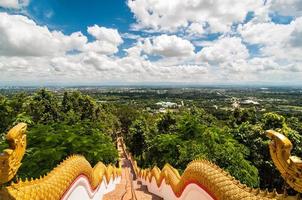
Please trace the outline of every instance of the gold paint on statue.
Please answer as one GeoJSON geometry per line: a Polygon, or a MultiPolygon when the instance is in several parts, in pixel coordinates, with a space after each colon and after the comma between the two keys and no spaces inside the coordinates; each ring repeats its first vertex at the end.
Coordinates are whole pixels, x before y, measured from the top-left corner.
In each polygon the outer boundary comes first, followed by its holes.
{"type": "MultiPolygon", "coordinates": [[[[24,181],[20,180],[16,183],[12,183],[10,186],[4,187],[0,190],[0,199],[11,200],[60,200],[64,194],[78,176],[82,175],[85,176],[89,181],[93,189],[97,188],[105,178],[106,182],[109,183],[110,179],[121,175],[121,169],[110,165],[106,167],[103,163],[99,162],[93,169],[88,161],[82,156],[74,155],[65,160],[45,176],[38,179],[28,181],[27,179],[24,181]]],[[[21,164],[21,161],[25,152],[26,142],[26,134],[25,136],[26,125],[22,123],[11,129],[7,135],[7,139],[10,145],[10,149],[4,151],[0,158],[1,160],[0,166],[1,172],[0,176],[1,178],[1,184],[8,182],[14,177],[21,164]]]]}
{"type": "MultiPolygon", "coordinates": [[[[162,170],[155,166],[152,170],[148,169],[140,169],[137,165],[133,158],[131,158],[137,176],[146,181],[151,183],[153,178],[159,188],[163,181],[171,187],[174,193],[179,197],[188,183],[193,183],[204,186],[216,199],[221,200],[227,199],[230,200],[266,200],[270,199],[281,200],[289,200],[300,199],[300,195],[294,196],[289,196],[285,194],[279,194],[275,191],[271,192],[267,190],[254,189],[242,184],[228,173],[216,165],[206,160],[195,160],[189,163],[181,177],[177,170],[167,163],[162,170]]],[[[294,156],[290,156],[290,152],[292,148],[291,142],[283,135],[273,131],[268,131],[267,134],[272,140],[269,146],[272,159],[277,168],[281,173],[282,176],[290,186],[298,192],[302,192],[302,162],[300,158],[294,156]]]]}
{"type": "Polygon", "coordinates": [[[9,149],[5,149],[3,153],[0,156],[0,185],[9,181],[15,176],[18,170],[21,165],[21,161],[25,153],[26,147],[26,134],[25,134],[27,126],[25,123],[20,123],[11,129],[6,136],[6,140],[8,141],[9,145],[9,149]]]}
{"type": "Polygon", "coordinates": [[[289,139],[283,135],[277,132],[270,130],[266,132],[268,133],[267,134],[271,139],[271,141],[269,145],[270,153],[270,154],[275,165],[281,174],[283,178],[288,184],[291,187],[295,190],[299,192],[302,192],[302,162],[301,158],[295,156],[291,156],[291,151],[293,147],[293,146],[289,139]]]}
{"type": "MultiPolygon", "coordinates": [[[[162,170],[156,167],[152,169],[140,169],[137,165],[134,159],[130,159],[137,176],[144,180],[150,182],[154,179],[158,187],[164,182],[170,186],[176,195],[180,196],[188,184],[194,183],[204,187],[209,192],[217,199],[224,200],[266,200],[270,199],[281,200],[299,199],[299,196],[291,197],[283,194],[279,194],[275,191],[271,192],[250,188],[242,184],[216,165],[206,160],[197,160],[190,162],[182,175],[180,175],[177,170],[167,163],[162,170]]],[[[93,189],[97,188],[104,179],[108,184],[112,177],[114,178],[121,175],[121,169],[110,165],[106,167],[103,163],[99,162],[93,169],[88,161],[82,156],[75,155],[68,158],[45,176],[35,180],[25,181],[20,180],[16,183],[11,183],[11,185],[0,189],[0,199],[17,200],[57,200],[61,199],[66,191],[78,176],[84,175],[89,181],[93,189]]],[[[292,147],[291,142],[283,135],[273,131],[268,131],[267,134],[272,140],[269,146],[272,159],[277,168],[287,183],[298,192],[302,192],[302,161],[297,157],[290,155],[292,147]]],[[[26,149],[26,124],[20,123],[11,129],[6,136],[9,146],[0,156],[0,185],[9,182],[16,174],[19,168],[26,149]]],[[[132,156],[128,155],[129,159],[132,156]]]]}

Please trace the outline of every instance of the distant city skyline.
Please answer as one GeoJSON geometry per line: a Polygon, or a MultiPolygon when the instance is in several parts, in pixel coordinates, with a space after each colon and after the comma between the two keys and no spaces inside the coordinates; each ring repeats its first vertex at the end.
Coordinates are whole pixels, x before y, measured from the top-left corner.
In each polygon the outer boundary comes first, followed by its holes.
{"type": "Polygon", "coordinates": [[[119,0],[106,1],[92,0],[87,1],[79,0],[72,1],[64,0],[0,0],[0,86],[62,86],[93,85],[97,86],[108,85],[256,85],[280,86],[302,85],[302,0],[297,0],[218,0],[214,1],[198,0],[119,0]]]}

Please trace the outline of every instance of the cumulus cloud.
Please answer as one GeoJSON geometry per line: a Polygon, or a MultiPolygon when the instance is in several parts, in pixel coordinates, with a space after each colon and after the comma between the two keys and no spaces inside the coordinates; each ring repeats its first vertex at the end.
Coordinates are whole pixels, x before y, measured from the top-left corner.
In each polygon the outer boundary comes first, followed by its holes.
{"type": "Polygon", "coordinates": [[[5,13],[0,13],[0,54],[8,56],[39,56],[62,55],[72,51],[91,51],[103,54],[113,54],[118,52],[118,46],[123,42],[117,30],[98,26],[96,25],[88,28],[88,32],[96,38],[96,40],[89,43],[87,37],[80,32],[75,32],[69,35],[66,35],[59,31],[51,31],[45,26],[38,25],[32,20],[25,16],[19,15],[12,15],[5,13]]]}
{"type": "Polygon", "coordinates": [[[195,23],[193,23],[189,25],[187,30],[185,31],[188,33],[190,34],[188,35],[194,35],[201,36],[207,33],[207,31],[205,27],[205,24],[195,23]]]}
{"type": "Polygon", "coordinates": [[[302,51],[302,42],[301,38],[302,32],[301,25],[302,27],[302,16],[294,20],[289,24],[276,24],[270,21],[263,23],[259,23],[252,21],[238,28],[238,31],[242,36],[245,41],[251,44],[257,44],[261,46],[260,51],[263,56],[272,56],[278,59],[285,59],[289,61],[289,62],[293,61],[298,60],[302,61],[301,55],[302,51]]]}
{"type": "Polygon", "coordinates": [[[83,65],[91,65],[95,70],[100,71],[112,71],[117,68],[118,68],[115,62],[104,55],[100,55],[93,52],[90,52],[86,54],[83,56],[82,62],[83,60],[83,65]]]}
{"type": "Polygon", "coordinates": [[[159,36],[158,36],[151,39],[149,38],[145,39],[143,46],[143,49],[146,53],[160,56],[165,57],[186,57],[194,55],[194,49],[195,49],[193,45],[190,41],[183,39],[174,35],[168,35],[164,34],[159,36]]]}
{"type": "MultiPolygon", "coordinates": [[[[68,35],[56,30],[52,31],[46,26],[39,25],[28,17],[0,12],[0,82],[17,82],[21,80],[25,82],[38,83],[53,83],[100,84],[106,82],[178,82],[201,83],[250,82],[282,82],[288,80],[295,82],[302,82],[302,28],[302,18],[299,13],[300,9],[298,0],[291,0],[284,2],[280,0],[268,0],[265,5],[260,1],[249,0],[245,1],[225,0],[210,1],[202,0],[140,0],[132,1],[128,0],[128,4],[137,21],[133,28],[152,32],[142,34],[138,32],[121,33],[116,29],[95,25],[87,27],[87,33],[94,38],[90,41],[80,31],[68,35]],[[270,19],[269,13],[274,12],[285,15],[288,8],[292,8],[291,13],[295,15],[289,24],[278,24],[270,19]],[[246,16],[249,11],[254,11],[254,18],[245,23],[246,16]],[[214,40],[208,38],[210,33],[222,32],[214,40]],[[253,54],[250,45],[259,47],[257,54],[253,54]],[[120,50],[127,52],[123,56],[115,54],[120,50]],[[235,23],[241,23],[237,26],[230,27],[235,23]],[[123,40],[128,41],[122,46],[123,40]],[[130,40],[133,43],[128,46],[130,40]]],[[[0,1],[2,7],[4,1],[0,1]]]]}
{"type": "Polygon", "coordinates": [[[14,82],[31,80],[31,83],[36,82],[52,84],[62,83],[86,83],[123,82],[171,82],[169,81],[178,82],[201,82],[209,79],[208,74],[208,70],[206,67],[199,65],[180,65],[166,66],[162,63],[153,63],[142,57],[136,57],[128,56],[120,58],[116,57],[109,57],[104,55],[100,55],[93,52],[84,52],[76,55],[58,56],[44,58],[46,57],[29,57],[25,58],[15,57],[0,57],[0,67],[2,66],[0,77],[0,82],[7,81],[14,81],[14,82]],[[1,66],[3,62],[5,65],[1,66]]]}
{"type": "Polygon", "coordinates": [[[137,23],[133,25],[134,29],[144,29],[146,30],[174,32],[178,31],[182,28],[188,28],[188,32],[203,33],[205,28],[204,23],[208,26],[208,31],[215,32],[226,32],[230,31],[230,27],[235,23],[239,23],[243,22],[249,12],[253,12],[256,17],[260,20],[265,21],[269,20],[268,15],[271,13],[276,12],[281,15],[288,16],[293,16],[297,17],[302,16],[302,0],[275,0],[259,1],[249,0],[245,1],[227,0],[207,1],[209,0],[168,0],[164,1],[158,0],[128,0],[127,4],[137,20],[137,23]]]}
{"type": "MultiPolygon", "coordinates": [[[[260,57],[251,57],[247,48],[240,37],[221,36],[218,40],[212,42],[204,43],[202,50],[196,54],[196,62],[205,65],[209,65],[208,68],[212,73],[213,78],[219,78],[215,81],[238,82],[238,81],[255,82],[260,81],[269,82],[280,82],[285,81],[291,76],[295,80],[301,80],[301,67],[292,59],[287,56],[282,57],[283,60],[275,54],[264,54],[260,57]]],[[[263,39],[251,37],[250,41],[261,43],[263,39]]],[[[267,41],[267,44],[272,44],[275,42],[267,41]]],[[[272,40],[274,40],[273,36],[272,40]]]]}
{"type": "Polygon", "coordinates": [[[41,26],[37,25],[34,21],[25,16],[19,15],[10,15],[6,13],[0,13],[0,54],[10,56],[41,56],[61,54],[71,50],[78,49],[82,46],[87,42],[87,38],[80,32],[76,32],[69,35],[65,35],[59,31],[51,31],[45,26],[41,26]]]}
{"type": "Polygon", "coordinates": [[[196,56],[198,61],[199,60],[204,62],[208,62],[215,65],[227,62],[233,62],[237,60],[244,60],[248,58],[249,54],[248,50],[239,37],[223,37],[214,42],[209,46],[204,47],[200,52],[198,52],[196,56]]]}
{"type": "Polygon", "coordinates": [[[281,70],[282,68],[282,66],[275,62],[274,59],[269,57],[264,57],[266,58],[254,58],[248,61],[250,68],[249,70],[254,73],[258,73],[260,71],[272,71],[281,70]]]}
{"type": "Polygon", "coordinates": [[[142,48],[143,46],[142,42],[138,42],[136,45],[131,47],[127,49],[124,49],[124,50],[127,54],[128,56],[135,57],[140,57],[142,52],[142,48]]]}
{"type": "Polygon", "coordinates": [[[182,27],[187,27],[191,22],[196,23],[208,23],[213,32],[223,32],[228,31],[233,23],[241,22],[245,19],[247,12],[255,10],[263,5],[263,1],[247,0],[243,1],[231,0],[219,0],[215,1],[201,0],[167,0],[163,1],[159,0],[135,0],[137,1],[128,0],[128,5],[138,22],[134,27],[140,29],[149,29],[165,31],[174,31],[182,27]]]}
{"type": "Polygon", "coordinates": [[[254,23],[254,21],[252,21],[238,28],[238,30],[244,39],[246,41],[250,43],[257,44],[272,44],[282,42],[287,38],[288,38],[291,32],[293,27],[289,25],[281,24],[276,24],[272,22],[258,23],[254,23]]]}
{"type": "Polygon", "coordinates": [[[116,29],[113,29],[104,27],[100,27],[97,25],[95,25],[87,28],[87,32],[96,38],[97,40],[107,42],[112,44],[117,45],[121,44],[123,41],[121,37],[116,29]]]}
{"type": "Polygon", "coordinates": [[[289,42],[292,47],[298,47],[302,48],[302,17],[297,18],[291,25],[294,26],[294,27],[291,33],[289,38],[289,42]]]}
{"type": "Polygon", "coordinates": [[[268,1],[268,3],[270,5],[270,9],[273,11],[275,11],[282,15],[289,16],[302,16],[302,1],[300,0],[272,0],[268,1]]]}
{"type": "Polygon", "coordinates": [[[28,5],[29,4],[29,0],[0,0],[0,7],[14,9],[19,9],[23,7],[28,5]]]}
{"type": "Polygon", "coordinates": [[[97,25],[95,25],[87,28],[87,32],[91,35],[97,40],[86,44],[83,49],[86,51],[93,51],[102,54],[113,54],[117,52],[118,52],[118,46],[123,43],[123,41],[120,35],[116,29],[107,28],[105,27],[101,27],[97,25]]]}
{"type": "Polygon", "coordinates": [[[91,42],[86,44],[83,48],[84,51],[91,51],[102,54],[106,54],[108,55],[113,54],[117,52],[118,52],[118,46],[108,42],[104,41],[97,40],[93,42],[91,42]]]}
{"type": "Polygon", "coordinates": [[[140,36],[132,33],[123,33],[121,34],[122,38],[123,38],[136,40],[140,38],[140,36]]]}

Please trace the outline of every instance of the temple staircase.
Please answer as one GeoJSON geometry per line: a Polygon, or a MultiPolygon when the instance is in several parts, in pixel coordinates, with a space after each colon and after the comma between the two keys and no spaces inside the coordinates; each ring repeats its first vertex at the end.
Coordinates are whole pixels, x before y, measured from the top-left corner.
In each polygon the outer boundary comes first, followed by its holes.
{"type": "Polygon", "coordinates": [[[133,180],[135,176],[132,164],[130,160],[128,158],[128,154],[126,151],[122,138],[118,138],[117,140],[117,144],[119,155],[120,161],[122,168],[122,173],[121,182],[116,186],[115,190],[109,193],[105,194],[103,199],[106,200],[158,200],[163,199],[149,192],[148,191],[147,187],[142,185],[140,181],[134,180],[133,180]]]}
{"type": "MultiPolygon", "coordinates": [[[[161,170],[155,166],[151,169],[140,169],[135,160],[127,150],[122,138],[118,138],[117,142],[117,146],[119,153],[119,168],[111,165],[106,166],[100,161],[93,168],[83,156],[75,155],[69,157],[61,163],[54,169],[46,175],[37,179],[25,180],[26,181],[19,180],[15,183],[10,181],[15,177],[19,168],[26,149],[26,124],[20,123],[11,129],[6,136],[9,146],[0,156],[0,196],[0,200],[99,200],[103,199],[108,200],[143,200],[147,199],[188,200],[200,199],[205,200],[295,200],[301,199],[299,194],[295,196],[289,196],[286,194],[279,194],[275,191],[260,190],[259,188],[251,188],[241,183],[225,171],[216,165],[206,160],[194,160],[188,164],[182,175],[174,168],[167,163],[161,170]]],[[[280,171],[281,175],[289,186],[298,192],[302,192],[302,163],[300,158],[291,155],[292,143],[283,135],[273,131],[266,131],[271,140],[269,147],[271,156],[276,168],[280,171]]]]}

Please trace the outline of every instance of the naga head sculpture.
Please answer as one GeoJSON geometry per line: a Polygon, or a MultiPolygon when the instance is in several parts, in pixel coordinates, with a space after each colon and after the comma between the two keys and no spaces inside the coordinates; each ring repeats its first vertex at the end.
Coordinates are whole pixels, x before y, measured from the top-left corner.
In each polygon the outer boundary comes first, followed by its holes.
{"type": "Polygon", "coordinates": [[[300,157],[294,156],[291,155],[291,151],[293,147],[293,146],[290,140],[284,135],[279,133],[272,130],[270,130],[266,132],[267,136],[271,139],[271,141],[269,145],[270,154],[274,164],[281,174],[283,178],[287,183],[290,186],[295,190],[299,192],[302,192],[302,161],[300,157]]]}
{"type": "Polygon", "coordinates": [[[18,170],[21,165],[21,161],[25,153],[26,147],[26,134],[27,125],[24,123],[19,123],[19,124],[15,126],[7,133],[6,138],[7,141],[9,145],[9,148],[4,150],[0,155],[0,185],[5,183],[11,180],[16,174],[18,170]]]}

